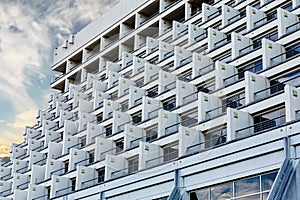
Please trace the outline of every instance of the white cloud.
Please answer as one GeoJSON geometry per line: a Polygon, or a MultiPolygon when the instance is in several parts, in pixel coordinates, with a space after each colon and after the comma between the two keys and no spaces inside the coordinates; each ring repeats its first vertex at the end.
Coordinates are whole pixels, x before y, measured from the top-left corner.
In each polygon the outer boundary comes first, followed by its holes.
{"type": "MultiPolygon", "coordinates": [[[[7,114],[13,113],[15,120],[9,124],[15,131],[6,132],[0,126],[0,137],[9,134],[22,134],[18,131],[28,123],[32,123],[35,118],[38,107],[38,101],[46,104],[45,93],[48,92],[47,85],[49,85],[50,75],[50,68],[52,60],[52,51],[66,36],[77,31],[111,7],[117,0],[112,1],[102,0],[98,1],[78,0],[62,1],[50,0],[46,1],[34,0],[14,0],[10,1],[0,1],[0,54],[1,58],[0,69],[0,100],[10,101],[14,108],[12,112],[7,114]],[[34,98],[32,94],[39,92],[34,98]],[[35,85],[37,82],[41,84],[35,85]],[[47,91],[42,91],[42,88],[47,91]]],[[[16,137],[12,136],[7,142],[20,137],[16,137]]]]}

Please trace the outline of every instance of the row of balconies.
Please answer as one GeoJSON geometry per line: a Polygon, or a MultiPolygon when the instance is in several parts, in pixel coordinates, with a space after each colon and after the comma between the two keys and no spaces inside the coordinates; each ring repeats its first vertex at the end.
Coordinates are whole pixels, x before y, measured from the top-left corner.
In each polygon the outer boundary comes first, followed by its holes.
{"type": "MultiPolygon", "coordinates": [[[[189,39],[189,45],[193,44],[201,39],[204,39],[208,33],[205,34],[205,29],[199,27],[194,25],[190,25],[188,26],[177,22],[173,22],[172,31],[173,29],[173,40],[177,39],[177,38],[187,34],[189,39]]],[[[254,8],[248,6],[245,12],[247,17],[244,19],[247,19],[247,30],[250,31],[269,22],[269,21],[274,19],[276,17],[276,13],[267,15],[261,11],[254,8]]],[[[294,15],[288,17],[287,22],[285,20],[282,16],[287,12],[280,11],[279,10],[280,14],[278,18],[279,24],[289,24],[280,28],[279,29],[279,37],[287,32],[294,31],[291,29],[296,29],[300,24],[293,24],[299,21],[297,17],[295,19],[294,15]],[[290,27],[289,25],[294,25],[290,27]]],[[[82,55],[77,55],[66,62],[64,67],[59,66],[59,71],[62,71],[63,67],[66,73],[72,71],[79,66],[78,64],[85,63],[88,56],[82,55]]],[[[230,21],[231,17],[227,17],[231,14],[234,19],[238,18],[237,12],[238,11],[225,5],[222,8],[224,15],[222,18],[222,26],[226,26],[229,20],[230,21]]],[[[220,34],[218,39],[218,41],[212,45],[221,45],[227,42],[227,36],[224,34],[220,34]]],[[[217,9],[212,6],[202,4],[204,8],[208,8],[210,9],[205,9],[207,13],[202,15],[206,15],[210,16],[209,13],[217,9]]],[[[121,56],[123,51],[128,51],[124,49],[120,48],[120,52],[119,55],[121,56]]],[[[55,78],[55,82],[64,76],[64,72],[60,77],[55,78]]],[[[142,42],[146,44],[146,39],[142,42]]],[[[210,42],[208,42],[208,46],[210,46],[210,42]]],[[[138,46],[140,50],[140,45],[138,45],[138,46]]],[[[96,52],[100,52],[97,49],[96,52]]],[[[250,49],[252,47],[247,47],[250,49]]]]}

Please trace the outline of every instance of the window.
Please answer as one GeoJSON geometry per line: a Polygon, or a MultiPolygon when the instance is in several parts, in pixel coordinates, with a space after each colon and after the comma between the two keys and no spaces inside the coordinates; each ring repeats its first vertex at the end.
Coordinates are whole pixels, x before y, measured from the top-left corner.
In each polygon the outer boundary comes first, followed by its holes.
{"type": "Polygon", "coordinates": [[[120,103],[121,105],[121,111],[123,112],[127,111],[129,107],[129,103],[128,102],[130,101],[126,100],[120,103]]]}
{"type": "Polygon", "coordinates": [[[146,130],[146,142],[150,142],[156,139],[157,139],[158,135],[158,128],[157,124],[147,129],[146,130]]]}
{"type": "Polygon", "coordinates": [[[128,160],[128,172],[129,174],[134,172],[138,171],[139,159],[139,158],[137,155],[136,157],[130,158],[128,160]]]}
{"type": "Polygon", "coordinates": [[[106,136],[107,137],[112,135],[112,124],[111,124],[105,127],[106,132],[105,130],[106,136]]]}
{"type": "Polygon", "coordinates": [[[84,136],[80,137],[81,148],[82,147],[86,146],[86,136],[84,136]]]}
{"type": "Polygon", "coordinates": [[[176,107],[176,96],[174,96],[168,99],[163,101],[163,108],[168,111],[174,110],[176,107]]]}
{"type": "Polygon", "coordinates": [[[124,74],[124,78],[131,78],[132,72],[132,70],[129,71],[125,73],[124,74]]]}
{"type": "Polygon", "coordinates": [[[133,124],[137,124],[141,122],[142,120],[142,113],[140,110],[139,112],[132,114],[132,120],[133,124]]]}
{"type": "Polygon", "coordinates": [[[76,178],[72,178],[71,181],[71,191],[75,191],[76,187],[76,178]]]}
{"type": "Polygon", "coordinates": [[[110,99],[113,100],[117,99],[118,97],[118,90],[110,94],[110,99]]]}
{"type": "Polygon", "coordinates": [[[154,86],[156,87],[151,88],[148,90],[147,91],[147,96],[150,97],[156,97],[158,94],[158,86],[154,86]]]}
{"type": "Polygon", "coordinates": [[[135,81],[135,85],[136,87],[140,87],[144,85],[144,77],[141,78],[135,81]]]}
{"type": "Polygon", "coordinates": [[[176,159],[178,156],[178,143],[174,143],[176,144],[171,144],[167,146],[163,147],[163,162],[165,162],[176,159]]]}
{"type": "Polygon", "coordinates": [[[116,149],[116,153],[119,153],[123,151],[124,149],[124,138],[120,139],[115,141],[116,149]]]}
{"type": "Polygon", "coordinates": [[[182,73],[178,76],[178,79],[184,81],[188,82],[189,81],[192,79],[192,69],[190,69],[182,73]]]}
{"type": "Polygon", "coordinates": [[[98,183],[104,182],[105,174],[105,168],[101,168],[96,170],[97,174],[97,179],[98,183]]]}
{"type": "Polygon", "coordinates": [[[64,161],[64,173],[67,173],[69,168],[69,160],[65,160],[67,161],[64,161]]]}
{"type": "Polygon", "coordinates": [[[212,186],[194,191],[190,193],[190,200],[228,200],[226,199],[235,200],[259,200],[263,199],[263,200],[267,199],[269,193],[277,175],[277,171],[265,174],[256,176],[238,180],[220,184],[218,185],[212,186]]]}
{"type": "Polygon", "coordinates": [[[97,115],[96,118],[97,123],[99,123],[103,121],[103,113],[101,113],[97,115]]]}
{"type": "Polygon", "coordinates": [[[89,158],[88,162],[89,164],[94,163],[95,153],[95,151],[93,150],[91,151],[89,151],[88,154],[88,158],[89,158]]]}

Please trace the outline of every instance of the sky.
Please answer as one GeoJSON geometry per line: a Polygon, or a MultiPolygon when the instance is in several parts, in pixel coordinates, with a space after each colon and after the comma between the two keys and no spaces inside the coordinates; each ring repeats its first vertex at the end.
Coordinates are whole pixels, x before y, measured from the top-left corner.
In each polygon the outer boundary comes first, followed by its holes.
{"type": "Polygon", "coordinates": [[[0,0],[0,56],[1,60],[0,65],[0,157],[6,156],[10,152],[12,143],[19,143],[23,142],[23,134],[26,126],[33,126],[36,122],[36,118],[39,109],[46,109],[51,92],[50,85],[52,75],[51,68],[53,57],[53,51],[58,46],[72,34],[75,34],[118,2],[118,0],[0,0]]]}

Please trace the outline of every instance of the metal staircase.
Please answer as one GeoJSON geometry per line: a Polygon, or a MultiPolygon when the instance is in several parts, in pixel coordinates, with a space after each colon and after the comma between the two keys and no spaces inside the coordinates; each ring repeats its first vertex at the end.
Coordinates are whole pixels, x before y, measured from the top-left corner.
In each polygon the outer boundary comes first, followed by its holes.
{"type": "Polygon", "coordinates": [[[280,169],[278,173],[274,183],[268,196],[268,200],[284,200],[287,193],[292,181],[296,171],[299,161],[297,160],[293,160],[285,159],[285,160],[280,169]]]}

